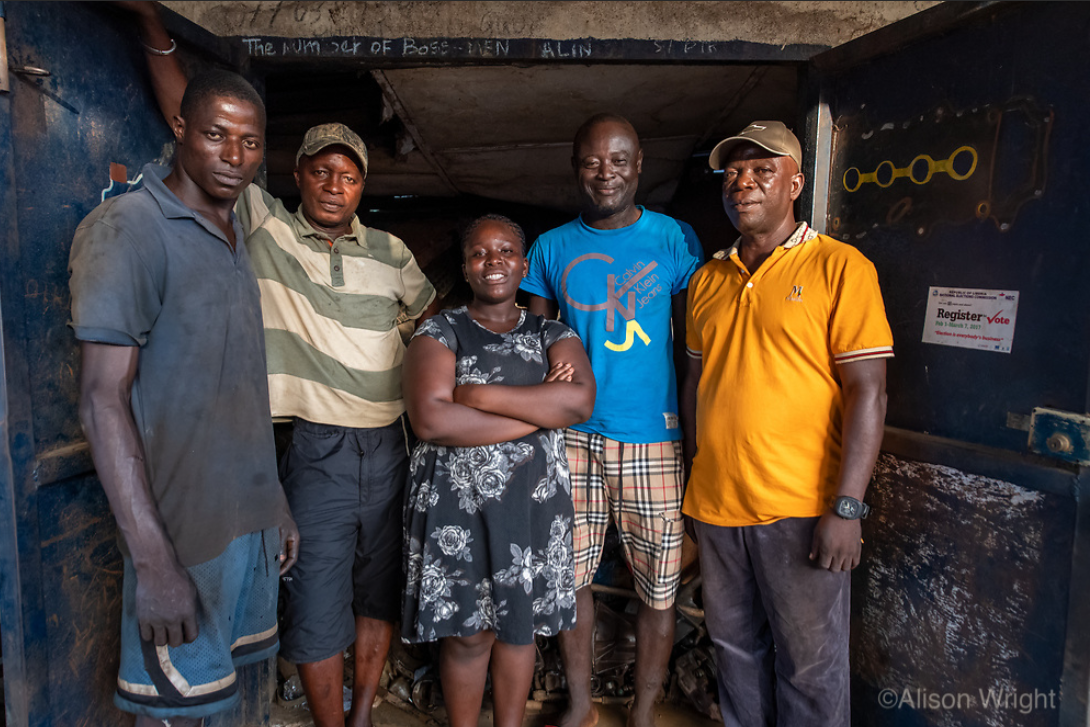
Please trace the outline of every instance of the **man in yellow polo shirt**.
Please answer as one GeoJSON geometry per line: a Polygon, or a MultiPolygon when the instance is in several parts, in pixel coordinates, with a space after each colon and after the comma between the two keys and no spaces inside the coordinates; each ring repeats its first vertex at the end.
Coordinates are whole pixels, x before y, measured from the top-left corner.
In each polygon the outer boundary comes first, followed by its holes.
{"type": "Polygon", "coordinates": [[[680,403],[688,456],[694,456],[683,511],[694,521],[699,543],[708,628],[716,647],[721,710],[726,726],[790,724],[794,727],[849,727],[849,644],[850,572],[861,555],[860,519],[869,511],[863,501],[882,438],[885,413],[885,358],[892,356],[892,338],[873,265],[856,249],[820,234],[794,217],[793,204],[802,190],[801,148],[796,137],[780,122],[758,121],[715,146],[708,162],[724,172],[722,205],[741,238],[695,274],[689,285],[687,335],[689,373],[680,403]]]}

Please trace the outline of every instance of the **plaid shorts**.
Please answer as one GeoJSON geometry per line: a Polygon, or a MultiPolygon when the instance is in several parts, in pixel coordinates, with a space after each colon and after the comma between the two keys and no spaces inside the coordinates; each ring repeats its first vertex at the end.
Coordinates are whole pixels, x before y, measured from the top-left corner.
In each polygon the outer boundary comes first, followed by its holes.
{"type": "Polygon", "coordinates": [[[619,442],[600,435],[569,429],[565,432],[575,514],[573,529],[576,589],[590,585],[600,560],[605,535],[611,514],[617,526],[626,559],[633,573],[637,595],[652,608],[662,610],[672,606],[678,589],[683,531],[681,508],[683,493],[683,467],[680,441],[639,444],[619,442]]]}

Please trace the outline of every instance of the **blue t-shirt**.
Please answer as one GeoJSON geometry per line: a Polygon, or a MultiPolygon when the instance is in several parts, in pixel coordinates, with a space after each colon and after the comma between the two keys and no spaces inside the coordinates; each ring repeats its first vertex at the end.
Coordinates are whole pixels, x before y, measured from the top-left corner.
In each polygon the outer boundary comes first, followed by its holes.
{"type": "Polygon", "coordinates": [[[641,215],[637,223],[615,230],[598,230],[587,225],[579,218],[539,236],[529,252],[529,273],[520,287],[525,291],[558,302],[561,319],[579,334],[587,351],[597,383],[597,397],[591,419],[573,428],[633,444],[680,440],[671,323],[671,296],[687,288],[689,279],[704,261],[700,243],[690,225],[640,207],[641,215]]]}

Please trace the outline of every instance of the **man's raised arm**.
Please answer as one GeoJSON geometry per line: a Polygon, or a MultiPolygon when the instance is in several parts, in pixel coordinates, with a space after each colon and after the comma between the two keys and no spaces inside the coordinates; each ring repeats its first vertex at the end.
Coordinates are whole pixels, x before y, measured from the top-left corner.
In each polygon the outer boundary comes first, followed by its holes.
{"type": "Polygon", "coordinates": [[[175,116],[180,116],[181,102],[188,80],[175,52],[177,44],[169,35],[160,17],[160,7],[158,2],[135,1],[117,1],[115,5],[132,13],[138,27],[140,42],[144,49],[153,90],[164,118],[169,125],[175,116]]]}

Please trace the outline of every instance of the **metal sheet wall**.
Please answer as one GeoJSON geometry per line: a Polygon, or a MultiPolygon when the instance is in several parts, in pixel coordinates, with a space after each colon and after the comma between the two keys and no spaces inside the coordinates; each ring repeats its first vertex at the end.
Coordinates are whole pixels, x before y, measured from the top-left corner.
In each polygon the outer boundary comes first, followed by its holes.
{"type": "Polygon", "coordinates": [[[1090,253],[1080,233],[1090,166],[1082,130],[1090,114],[1090,102],[1077,80],[1090,77],[1084,46],[1090,24],[1090,6],[1062,3],[947,4],[817,57],[810,125],[821,151],[817,227],[860,248],[876,264],[898,355],[889,363],[887,437],[869,498],[877,511],[864,526],[866,556],[853,581],[853,723],[883,725],[1031,725],[1086,724],[1087,640],[1081,617],[1086,605],[1086,508],[1079,468],[1028,454],[1022,420],[1035,406],[1086,412],[1090,366],[1090,311],[1082,301],[1090,268],[1090,253]],[[1010,353],[923,343],[931,287],[1018,291],[1016,328],[1010,353]],[[977,155],[976,179],[949,160],[965,145],[977,155]],[[1015,214],[1000,209],[1024,181],[1030,186],[1015,214]],[[1028,103],[1034,113],[1020,117],[1018,107],[1028,103]],[[1047,123],[1047,139],[1036,133],[1047,123]]]}
{"type": "MultiPolygon", "coordinates": [[[[999,107],[1019,98],[1032,99],[1043,112],[1054,112],[1050,139],[1039,160],[1048,168],[1042,195],[1025,203],[1005,231],[992,218],[978,219],[951,201],[934,207],[924,236],[909,224],[888,225],[889,210],[882,200],[867,211],[866,236],[849,238],[877,265],[899,354],[890,367],[890,425],[1015,451],[1025,451],[1026,432],[1008,427],[1008,412],[1025,415],[1042,405],[1069,411],[1085,411],[1090,357],[1090,314],[1081,301],[1090,272],[1090,254],[1082,241],[1090,167],[1083,135],[1090,112],[1090,99],[1076,80],[1090,77],[1090,60],[1083,49],[1090,26],[1090,10],[1074,3],[1052,2],[1013,8],[835,75],[827,89],[833,123],[838,128],[829,180],[831,205],[823,227],[832,235],[851,195],[835,193],[848,169],[867,156],[868,147],[884,144],[883,155],[901,169],[922,153],[942,160],[960,144],[954,126],[978,108],[999,107]],[[1009,355],[921,343],[929,285],[1021,291],[1014,344],[1009,355]],[[946,109],[945,123],[932,123],[936,111],[946,109]]],[[[992,139],[994,124],[966,134],[970,144],[998,145],[999,167],[1005,162],[1030,175],[1014,140],[992,139]]],[[[888,188],[919,205],[925,192],[948,182],[948,195],[956,187],[946,175],[936,174],[928,184],[918,185],[901,177],[888,188]]],[[[996,169],[994,183],[1001,186],[1002,169],[996,169]]]]}
{"type": "MultiPolygon", "coordinates": [[[[111,704],[118,657],[121,559],[115,543],[115,527],[83,439],[77,418],[79,351],[70,329],[67,263],[73,233],[79,221],[105,198],[129,189],[145,163],[161,158],[170,135],[149,92],[142,51],[127,20],[103,3],[6,3],[5,7],[12,92],[0,95],[0,301],[3,328],[0,403],[7,406],[0,423],[0,624],[3,634],[7,723],[10,727],[119,724],[127,719],[111,704]]],[[[209,724],[251,724],[264,721],[269,708],[271,668],[264,663],[252,669],[244,688],[252,697],[237,712],[209,724]]]]}

